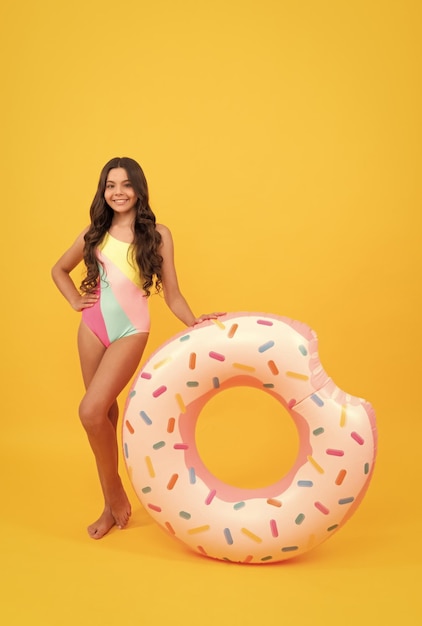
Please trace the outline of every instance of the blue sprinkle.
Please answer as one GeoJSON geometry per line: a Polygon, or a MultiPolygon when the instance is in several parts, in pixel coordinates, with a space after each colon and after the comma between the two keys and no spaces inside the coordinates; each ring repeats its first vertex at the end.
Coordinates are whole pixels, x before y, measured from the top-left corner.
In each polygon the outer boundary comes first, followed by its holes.
{"type": "Polygon", "coordinates": [[[265,388],[274,388],[275,385],[272,383],[264,383],[263,386],[265,388]]]}
{"type": "Polygon", "coordinates": [[[131,398],[135,396],[136,394],[136,390],[132,390],[129,394],[129,398],[131,398]]]}
{"type": "Polygon", "coordinates": [[[348,498],[343,498],[338,501],[339,504],[341,505],[350,503],[354,501],[354,497],[346,497],[348,498]]]}
{"type": "Polygon", "coordinates": [[[191,518],[191,514],[188,514],[190,513],[184,511],[180,511],[178,515],[184,519],[189,520],[191,518]]]}
{"type": "Polygon", "coordinates": [[[164,441],[160,441],[152,445],[154,450],[160,449],[166,445],[164,441]]]}
{"type": "Polygon", "coordinates": [[[364,468],[364,473],[365,475],[369,473],[369,463],[365,463],[364,468]]]}
{"type": "Polygon", "coordinates": [[[273,347],[275,344],[275,342],[271,340],[261,345],[258,349],[259,352],[262,353],[273,347]]]}
{"type": "Polygon", "coordinates": [[[320,427],[318,428],[313,431],[313,435],[317,436],[323,433],[324,432],[324,428],[322,427],[320,427]]]}
{"type": "Polygon", "coordinates": [[[286,546],[281,549],[282,552],[287,552],[294,551],[298,549],[298,546],[286,546]]]}
{"type": "Polygon", "coordinates": [[[199,386],[199,382],[195,381],[187,381],[186,385],[189,387],[197,387],[199,386]]]}
{"type": "Polygon", "coordinates": [[[233,544],[233,540],[229,529],[227,528],[225,528],[223,532],[227,543],[229,544],[227,545],[231,545],[233,544]]]}
{"type": "Polygon", "coordinates": [[[313,394],[310,396],[313,401],[314,401],[316,405],[320,407],[324,406],[324,404],[323,400],[316,395],[317,394],[313,394]]]}
{"type": "Polygon", "coordinates": [[[313,486],[313,482],[310,480],[299,480],[297,484],[300,487],[311,487],[313,486]]]}
{"type": "Polygon", "coordinates": [[[124,446],[125,456],[127,458],[129,458],[129,453],[127,444],[125,442],[124,446]]]}
{"type": "Polygon", "coordinates": [[[141,417],[147,425],[151,425],[152,424],[152,420],[149,417],[144,411],[140,411],[140,413],[139,413],[141,417]]]}
{"type": "Polygon", "coordinates": [[[262,561],[264,562],[272,559],[274,557],[270,556],[264,556],[266,557],[262,557],[261,560],[262,561]]]}
{"type": "Polygon", "coordinates": [[[335,524],[327,528],[328,533],[329,532],[337,528],[338,526],[338,524],[335,524]]]}
{"type": "Polygon", "coordinates": [[[188,334],[183,336],[182,336],[179,341],[185,341],[189,339],[190,339],[190,335],[188,334]]]}
{"type": "Polygon", "coordinates": [[[195,470],[192,466],[188,471],[189,475],[189,480],[190,484],[195,484],[196,482],[196,477],[195,470]]]}
{"type": "Polygon", "coordinates": [[[302,513],[296,517],[295,522],[298,526],[299,525],[304,521],[305,517],[306,516],[302,513]]]}
{"type": "Polygon", "coordinates": [[[151,487],[147,486],[147,487],[142,488],[142,493],[147,494],[145,493],[150,493],[152,491],[151,487]]]}
{"type": "Polygon", "coordinates": [[[246,503],[243,501],[241,501],[233,505],[233,508],[236,510],[238,510],[246,506],[246,503]]]}
{"type": "Polygon", "coordinates": [[[298,347],[299,351],[303,354],[302,355],[306,356],[308,353],[308,352],[305,346],[303,345],[299,345],[298,347]]]}
{"type": "Polygon", "coordinates": [[[220,386],[220,382],[218,377],[215,377],[212,379],[213,385],[214,388],[219,388],[220,386]]]}

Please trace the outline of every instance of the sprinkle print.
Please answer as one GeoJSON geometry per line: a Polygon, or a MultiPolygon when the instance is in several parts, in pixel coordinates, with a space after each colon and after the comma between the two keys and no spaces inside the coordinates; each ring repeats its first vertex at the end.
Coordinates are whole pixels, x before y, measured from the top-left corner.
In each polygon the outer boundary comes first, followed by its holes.
{"type": "MultiPolygon", "coordinates": [[[[266,564],[292,558],[318,545],[338,530],[359,504],[371,478],[376,450],[376,434],[373,410],[367,402],[353,397],[338,389],[324,371],[318,359],[316,335],[305,325],[276,315],[232,313],[197,326],[169,341],[156,351],[140,372],[130,392],[123,419],[122,438],[124,457],[132,484],[145,509],[169,534],[183,541],[200,555],[213,557],[230,562],[266,564]],[[299,433],[299,452],[293,467],[275,483],[254,489],[245,489],[224,483],[209,471],[196,448],[196,425],[201,409],[208,399],[230,387],[242,385],[247,385],[270,394],[290,413],[299,433]]],[[[234,463],[237,449],[242,447],[242,432],[239,432],[233,454],[234,463]]]]}

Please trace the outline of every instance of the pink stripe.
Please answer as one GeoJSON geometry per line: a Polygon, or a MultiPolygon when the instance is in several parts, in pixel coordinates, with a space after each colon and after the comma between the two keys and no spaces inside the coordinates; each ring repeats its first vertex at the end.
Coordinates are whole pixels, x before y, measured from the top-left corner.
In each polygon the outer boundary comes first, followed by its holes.
{"type": "Polygon", "coordinates": [[[157,397],[164,393],[167,389],[167,387],[163,385],[156,389],[152,394],[155,399],[157,397]]]}
{"type": "Polygon", "coordinates": [[[108,335],[103,316],[101,311],[100,300],[98,300],[93,307],[83,309],[82,314],[82,318],[84,322],[100,340],[104,346],[109,347],[110,343],[108,335]]]}
{"type": "Polygon", "coordinates": [[[270,525],[271,533],[273,537],[278,537],[278,530],[276,520],[272,519],[270,521],[270,525]]]}
{"type": "Polygon", "coordinates": [[[352,431],[351,436],[359,445],[363,445],[364,443],[364,439],[357,433],[352,431]]]}
{"type": "Polygon", "coordinates": [[[210,357],[219,361],[224,361],[225,359],[224,355],[221,354],[213,351],[210,351],[209,354],[210,357]]]}
{"type": "Polygon", "coordinates": [[[329,514],[329,509],[326,507],[321,503],[317,501],[317,502],[314,503],[314,506],[321,512],[325,515],[329,514]]]}
{"type": "Polygon", "coordinates": [[[161,507],[158,506],[150,503],[149,502],[147,506],[151,509],[157,512],[161,512],[162,511],[161,507]]]}
{"type": "Polygon", "coordinates": [[[343,450],[335,449],[327,449],[326,452],[327,455],[340,456],[344,456],[344,452],[343,450]]]}
{"type": "Polygon", "coordinates": [[[205,504],[208,505],[211,503],[214,498],[216,494],[216,490],[211,490],[208,495],[206,499],[205,500],[205,504]]]}

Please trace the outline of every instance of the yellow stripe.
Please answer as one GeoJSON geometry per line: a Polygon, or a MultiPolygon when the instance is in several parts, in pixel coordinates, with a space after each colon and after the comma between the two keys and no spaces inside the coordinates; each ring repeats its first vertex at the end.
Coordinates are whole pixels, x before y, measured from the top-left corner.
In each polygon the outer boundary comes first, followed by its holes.
{"type": "Polygon", "coordinates": [[[297,379],[302,380],[309,380],[309,376],[295,372],[290,371],[286,371],[286,376],[297,379]]]}
{"type": "Polygon", "coordinates": [[[308,456],[307,458],[308,460],[314,467],[318,472],[322,474],[324,473],[324,469],[314,460],[312,456],[308,456]]]}
{"type": "Polygon", "coordinates": [[[343,405],[342,407],[340,419],[340,427],[344,427],[346,424],[346,406],[343,405]]]}
{"type": "Polygon", "coordinates": [[[117,240],[107,233],[99,248],[108,259],[130,280],[139,287],[142,287],[142,282],[135,262],[132,258],[132,254],[127,250],[130,248],[130,244],[117,240]]]}
{"type": "Polygon", "coordinates": [[[161,367],[172,360],[172,358],[170,357],[166,357],[166,358],[162,360],[155,364],[154,363],[153,369],[157,369],[161,367]]]}
{"type": "Polygon", "coordinates": [[[233,367],[246,371],[253,372],[255,372],[256,368],[255,367],[239,363],[233,363],[233,367]]]}
{"type": "Polygon", "coordinates": [[[242,528],[241,531],[247,536],[251,539],[257,542],[257,543],[261,543],[262,542],[262,538],[259,537],[247,529],[246,528],[242,528]]]}
{"type": "Polygon", "coordinates": [[[198,527],[189,529],[187,532],[189,534],[195,534],[199,533],[204,532],[210,529],[210,526],[208,525],[198,527]]]}
{"type": "Polygon", "coordinates": [[[155,477],[155,472],[154,468],[152,464],[151,458],[148,456],[144,458],[146,459],[145,460],[147,467],[149,475],[153,478],[155,477]]]}
{"type": "Polygon", "coordinates": [[[180,394],[176,394],[175,397],[180,409],[182,413],[184,413],[186,412],[186,408],[183,400],[180,394]]]}

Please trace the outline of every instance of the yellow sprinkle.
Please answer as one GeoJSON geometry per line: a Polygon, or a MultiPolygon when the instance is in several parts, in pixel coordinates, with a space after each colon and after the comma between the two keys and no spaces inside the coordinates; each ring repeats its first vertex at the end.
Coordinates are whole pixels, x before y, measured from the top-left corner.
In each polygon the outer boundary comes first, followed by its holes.
{"type": "Polygon", "coordinates": [[[310,534],[308,539],[307,548],[307,549],[311,549],[314,546],[315,542],[316,535],[314,534],[310,534]]]}
{"type": "Polygon", "coordinates": [[[286,376],[297,379],[302,380],[309,380],[309,376],[295,372],[290,371],[286,371],[286,376]]]}
{"type": "Polygon", "coordinates": [[[127,468],[128,476],[130,480],[131,482],[133,478],[133,470],[131,466],[128,466],[127,468]]]}
{"type": "Polygon", "coordinates": [[[175,397],[179,407],[182,413],[184,413],[186,412],[186,408],[183,400],[180,394],[176,394],[175,397]]]}
{"type": "Polygon", "coordinates": [[[324,473],[324,469],[314,460],[312,456],[307,456],[308,461],[312,464],[317,471],[322,474],[324,473]]]}
{"type": "Polygon", "coordinates": [[[255,367],[239,363],[233,363],[233,367],[246,371],[253,372],[255,372],[256,368],[255,367]]]}
{"type": "Polygon", "coordinates": [[[344,427],[346,424],[346,406],[343,405],[342,407],[340,419],[340,427],[344,427]]]}
{"type": "Polygon", "coordinates": [[[145,460],[147,467],[149,475],[153,478],[155,477],[155,473],[154,468],[152,464],[151,458],[148,456],[144,458],[146,459],[145,460]]]}
{"type": "Polygon", "coordinates": [[[213,323],[219,327],[219,328],[224,330],[225,329],[225,325],[217,318],[213,319],[212,318],[213,323]]]}
{"type": "Polygon", "coordinates": [[[210,526],[208,525],[203,525],[203,526],[192,528],[187,531],[188,534],[195,534],[199,533],[204,532],[210,529],[210,526]]]}
{"type": "Polygon", "coordinates": [[[158,362],[159,363],[154,364],[153,369],[157,369],[161,367],[173,359],[170,357],[168,357],[164,359],[163,360],[158,362]]]}
{"type": "Polygon", "coordinates": [[[257,543],[261,543],[262,542],[262,538],[259,537],[247,529],[246,528],[242,528],[241,531],[247,536],[251,539],[257,542],[257,543]]]}

